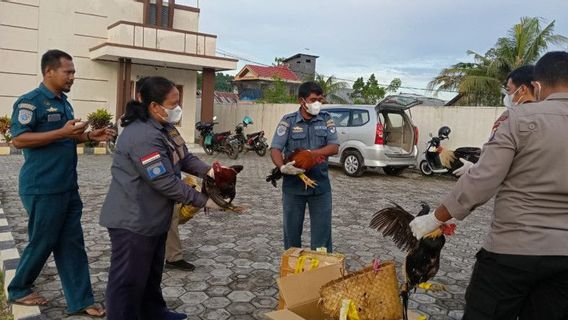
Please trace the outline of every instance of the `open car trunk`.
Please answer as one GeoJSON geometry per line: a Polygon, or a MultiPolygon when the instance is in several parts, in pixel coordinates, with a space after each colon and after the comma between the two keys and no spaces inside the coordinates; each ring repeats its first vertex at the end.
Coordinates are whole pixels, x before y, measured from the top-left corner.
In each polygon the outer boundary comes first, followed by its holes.
{"type": "Polygon", "coordinates": [[[378,117],[383,127],[384,146],[388,147],[387,155],[391,156],[402,155],[412,153],[415,139],[415,130],[410,118],[405,111],[422,102],[411,97],[395,96],[387,96],[376,107],[378,117]]]}

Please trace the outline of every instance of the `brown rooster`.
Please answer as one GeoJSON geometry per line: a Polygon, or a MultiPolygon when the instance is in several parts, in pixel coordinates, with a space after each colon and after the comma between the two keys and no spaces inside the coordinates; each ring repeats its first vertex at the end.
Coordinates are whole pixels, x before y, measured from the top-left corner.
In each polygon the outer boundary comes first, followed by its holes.
{"type": "MultiPolygon", "coordinates": [[[[317,165],[325,162],[325,157],[316,155],[309,150],[303,149],[296,149],[286,160],[285,158],[284,164],[295,160],[294,167],[300,168],[307,171],[317,165]]],[[[282,178],[282,174],[280,168],[276,167],[272,169],[271,174],[266,177],[266,182],[271,182],[274,187],[276,187],[276,181],[282,178]]],[[[304,182],[306,190],[309,187],[313,188],[313,187],[317,186],[317,182],[309,178],[305,173],[302,173],[297,176],[304,182]]]]}
{"type": "Polygon", "coordinates": [[[236,197],[236,188],[237,174],[241,172],[244,166],[240,165],[235,165],[228,167],[221,166],[219,162],[215,161],[212,165],[214,175],[214,179],[208,176],[203,179],[203,189],[214,202],[221,207],[230,209],[232,200],[236,197]]]}
{"type": "Polygon", "coordinates": [[[479,160],[481,149],[473,147],[464,147],[458,148],[454,150],[444,148],[440,146],[435,150],[439,155],[440,161],[443,167],[453,171],[459,168],[464,164],[458,159],[462,158],[470,162],[475,163],[479,160]]]}

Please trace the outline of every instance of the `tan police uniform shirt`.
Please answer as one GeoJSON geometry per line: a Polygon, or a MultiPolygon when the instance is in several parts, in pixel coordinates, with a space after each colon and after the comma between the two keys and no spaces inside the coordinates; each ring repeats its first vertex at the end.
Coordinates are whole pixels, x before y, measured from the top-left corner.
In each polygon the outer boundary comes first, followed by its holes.
{"type": "Polygon", "coordinates": [[[464,219],[470,212],[496,195],[490,231],[484,245],[485,249],[494,253],[525,255],[555,255],[568,256],[568,92],[552,94],[545,101],[518,106],[504,112],[495,124],[493,132],[489,140],[483,147],[480,159],[469,171],[460,178],[451,192],[442,202],[452,216],[459,220],[464,219]]]}

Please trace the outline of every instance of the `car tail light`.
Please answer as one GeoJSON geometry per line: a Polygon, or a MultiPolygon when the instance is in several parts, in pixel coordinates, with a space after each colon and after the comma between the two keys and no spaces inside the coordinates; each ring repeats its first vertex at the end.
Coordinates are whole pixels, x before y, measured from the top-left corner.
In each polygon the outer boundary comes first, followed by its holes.
{"type": "Polygon", "coordinates": [[[415,125],[414,128],[414,135],[415,133],[414,140],[414,145],[417,145],[418,144],[419,136],[419,131],[417,127],[415,125]]]}
{"type": "Polygon", "coordinates": [[[384,130],[383,126],[381,123],[377,123],[376,127],[376,131],[375,144],[383,145],[384,143],[384,135],[383,137],[384,130]]]}

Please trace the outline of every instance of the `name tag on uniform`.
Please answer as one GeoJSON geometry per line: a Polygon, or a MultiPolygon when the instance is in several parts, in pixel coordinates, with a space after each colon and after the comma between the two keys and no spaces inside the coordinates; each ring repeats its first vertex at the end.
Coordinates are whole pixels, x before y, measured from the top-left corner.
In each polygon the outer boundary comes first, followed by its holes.
{"type": "Polygon", "coordinates": [[[318,130],[327,130],[327,126],[315,126],[315,129],[318,130]]]}
{"type": "Polygon", "coordinates": [[[296,126],[292,128],[292,132],[295,133],[302,133],[304,131],[302,127],[298,126],[296,126]]]}
{"type": "Polygon", "coordinates": [[[62,119],[61,114],[57,113],[52,113],[54,114],[48,114],[47,119],[48,122],[53,122],[60,121],[62,119]]]}

